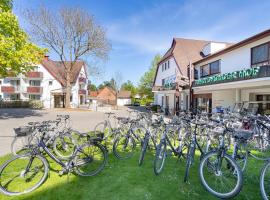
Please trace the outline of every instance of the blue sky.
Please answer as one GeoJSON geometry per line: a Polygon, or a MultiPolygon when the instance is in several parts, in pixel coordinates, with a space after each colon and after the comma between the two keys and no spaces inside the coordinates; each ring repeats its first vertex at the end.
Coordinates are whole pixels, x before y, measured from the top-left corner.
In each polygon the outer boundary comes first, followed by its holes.
{"type": "MultiPolygon", "coordinates": [[[[102,64],[104,73],[102,77],[95,78],[91,77],[90,79],[97,84],[114,76],[115,72],[121,71],[124,81],[130,80],[136,84],[139,80],[140,76],[148,69],[154,55],[158,53],[163,54],[170,46],[173,37],[178,37],[222,41],[231,42],[235,42],[239,41],[264,30],[270,28],[270,1],[264,0],[194,0],[56,0],[14,0],[14,13],[19,16],[20,21],[23,27],[24,23],[21,16],[21,11],[25,8],[36,8],[41,4],[55,10],[62,6],[80,7],[86,10],[95,16],[97,21],[103,25],[106,29],[108,38],[112,45],[112,50],[106,63],[102,64]]],[[[54,58],[55,54],[49,54],[54,58]]]]}

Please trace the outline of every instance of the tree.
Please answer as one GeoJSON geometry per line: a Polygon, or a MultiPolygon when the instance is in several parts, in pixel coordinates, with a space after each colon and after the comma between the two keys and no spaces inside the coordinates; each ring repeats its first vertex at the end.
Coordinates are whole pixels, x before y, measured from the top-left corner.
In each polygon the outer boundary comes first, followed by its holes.
{"type": "Polygon", "coordinates": [[[104,81],[102,84],[101,83],[98,87],[99,90],[104,88],[105,87],[109,87],[113,89],[114,90],[115,90],[114,81],[113,77],[110,81],[104,81]]]}
{"type": "Polygon", "coordinates": [[[44,45],[56,53],[65,69],[65,73],[64,73],[66,93],[65,97],[66,99],[66,107],[70,107],[71,83],[72,72],[76,62],[80,60],[86,60],[86,57],[104,59],[108,58],[108,53],[111,47],[106,37],[106,33],[103,27],[97,23],[93,15],[91,15],[79,8],[63,8],[57,11],[48,9],[44,7],[41,7],[36,10],[26,10],[25,14],[30,26],[30,31],[33,38],[37,41],[41,41],[43,45],[44,45]]]}
{"type": "Polygon", "coordinates": [[[1,0],[0,5],[0,77],[4,77],[10,74],[16,75],[20,73],[24,73],[31,70],[33,65],[39,63],[43,57],[46,50],[40,48],[34,44],[30,42],[30,41],[27,35],[20,27],[16,16],[12,12],[12,0],[1,0]]]}
{"type": "Polygon", "coordinates": [[[114,88],[116,92],[116,107],[117,105],[118,93],[120,90],[122,83],[123,77],[121,72],[120,71],[116,71],[114,75],[114,78],[112,79],[113,81],[114,88]]]}
{"type": "Polygon", "coordinates": [[[129,79],[128,81],[122,84],[121,89],[121,90],[130,91],[133,98],[136,94],[137,92],[137,89],[129,79]]]}
{"type": "Polygon", "coordinates": [[[146,98],[151,100],[153,99],[153,95],[152,90],[154,80],[157,68],[158,63],[159,63],[162,58],[162,56],[158,54],[157,53],[151,63],[151,65],[147,72],[145,72],[143,76],[140,79],[138,88],[139,92],[142,97],[146,96],[146,98]]]}
{"type": "Polygon", "coordinates": [[[98,90],[95,84],[90,84],[92,83],[88,84],[87,89],[91,91],[97,91],[98,90]]]}

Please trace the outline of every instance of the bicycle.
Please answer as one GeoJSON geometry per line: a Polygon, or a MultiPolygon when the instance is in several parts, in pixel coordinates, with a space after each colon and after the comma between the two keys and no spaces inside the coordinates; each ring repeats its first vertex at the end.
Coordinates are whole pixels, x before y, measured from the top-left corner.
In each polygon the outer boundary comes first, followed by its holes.
{"type": "Polygon", "coordinates": [[[185,158],[185,154],[187,146],[187,142],[186,138],[188,137],[185,125],[176,123],[174,124],[162,124],[166,127],[161,137],[160,142],[157,146],[156,151],[154,162],[154,174],[159,175],[162,171],[164,167],[165,160],[167,156],[167,147],[168,145],[176,157],[177,156],[179,160],[181,156],[185,158]],[[168,135],[170,133],[178,133],[178,135],[177,139],[179,143],[179,145],[175,148],[173,144],[172,144],[168,135]],[[183,128],[185,130],[180,130],[183,128]]]}
{"type": "Polygon", "coordinates": [[[49,168],[49,164],[45,156],[46,155],[62,167],[62,169],[59,174],[62,175],[67,173],[74,172],[81,176],[93,176],[97,174],[103,170],[107,161],[107,153],[104,147],[99,143],[99,139],[93,138],[86,143],[80,146],[75,146],[74,150],[72,154],[69,158],[67,162],[64,162],[59,159],[50,151],[46,145],[44,140],[46,133],[44,131],[47,125],[39,125],[39,131],[42,132],[42,136],[40,137],[37,145],[31,147],[31,151],[23,155],[19,155],[15,156],[3,164],[0,169],[0,191],[6,195],[12,195],[10,196],[25,194],[33,191],[43,184],[48,176],[49,168]]]}
{"type": "Polygon", "coordinates": [[[225,143],[225,137],[228,132],[233,132],[234,130],[226,126],[225,122],[217,121],[215,119],[215,122],[223,126],[224,130],[220,136],[219,145],[217,149],[210,151],[203,156],[200,162],[199,169],[199,174],[201,182],[205,189],[213,195],[219,198],[224,199],[232,198],[239,194],[242,188],[243,184],[243,175],[241,170],[237,163],[227,152],[228,148],[225,143]]]}

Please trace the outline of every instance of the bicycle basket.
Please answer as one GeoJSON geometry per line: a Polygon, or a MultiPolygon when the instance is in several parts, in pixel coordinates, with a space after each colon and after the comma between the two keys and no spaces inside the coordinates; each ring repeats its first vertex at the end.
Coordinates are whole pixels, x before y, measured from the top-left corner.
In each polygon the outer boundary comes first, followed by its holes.
{"type": "Polygon", "coordinates": [[[236,139],[240,139],[247,140],[251,139],[253,135],[253,131],[242,129],[238,129],[240,130],[236,130],[234,134],[234,136],[236,139]]]}
{"type": "Polygon", "coordinates": [[[32,127],[24,126],[18,128],[14,128],[14,131],[17,137],[20,137],[30,135],[32,132],[32,127]]]}

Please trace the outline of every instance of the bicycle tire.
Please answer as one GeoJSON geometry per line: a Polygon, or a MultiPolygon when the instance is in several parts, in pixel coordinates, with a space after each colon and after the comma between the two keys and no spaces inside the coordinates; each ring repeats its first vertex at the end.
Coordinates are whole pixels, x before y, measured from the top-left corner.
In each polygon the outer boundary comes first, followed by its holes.
{"type": "Polygon", "coordinates": [[[146,136],[146,137],[143,143],[140,154],[139,159],[139,165],[140,167],[143,163],[145,154],[146,154],[147,146],[148,148],[149,137],[146,136]]]}
{"type": "Polygon", "coordinates": [[[27,138],[23,137],[15,137],[12,142],[11,145],[11,151],[14,156],[24,154],[30,151],[28,151],[29,149],[29,145],[27,141],[27,145],[24,141],[25,144],[22,144],[22,141],[18,141],[21,140],[27,140],[27,138]]]}
{"type": "Polygon", "coordinates": [[[188,182],[189,173],[190,169],[191,166],[194,158],[195,148],[190,146],[188,150],[187,158],[186,163],[185,173],[184,178],[184,182],[188,182]]]}
{"type": "MultiPolygon", "coordinates": [[[[60,159],[67,160],[72,156],[74,149],[77,143],[77,142],[69,133],[65,133],[63,134],[58,136],[54,138],[53,145],[53,150],[54,152],[60,159]],[[69,143],[67,148],[70,149],[72,150],[69,152],[66,151],[66,147],[64,147],[63,149],[63,141],[66,137],[70,143],[69,143]],[[61,144],[59,147],[58,143],[58,139],[60,139],[61,144]],[[66,152],[61,152],[59,148],[61,148],[66,152]],[[67,154],[64,153],[67,152],[67,154]]],[[[66,142],[65,145],[66,146],[66,142]]]]}
{"type": "MultiPolygon", "coordinates": [[[[43,184],[48,176],[49,167],[47,161],[43,156],[37,155],[34,156],[30,154],[25,154],[27,155],[19,155],[15,156],[3,164],[0,169],[0,190],[3,194],[11,196],[14,196],[28,193],[33,191],[43,184]],[[6,172],[4,178],[2,177],[2,173],[6,171],[5,170],[12,162],[17,161],[21,161],[18,163],[21,163],[25,160],[23,159],[29,158],[30,160],[30,157],[36,159],[36,158],[40,160],[44,167],[43,174],[40,180],[33,186],[32,187],[21,192],[15,191],[9,191],[5,188],[3,187],[2,182],[7,177],[6,172]]],[[[8,180],[8,187],[10,187],[14,185],[18,186],[19,186],[21,190],[24,186],[26,184],[30,182],[25,180],[24,182],[25,184],[11,184],[10,180],[9,182],[8,180]]],[[[24,171],[19,170],[20,172],[18,176],[11,175],[14,177],[12,181],[16,179],[14,178],[21,178],[21,179],[25,178],[26,174],[21,174],[26,172],[24,171]]],[[[36,167],[32,170],[36,170],[33,173],[32,177],[28,178],[30,181],[30,178],[32,178],[37,174],[36,169],[37,171],[37,167],[36,167]]],[[[14,167],[10,167],[12,168],[12,174],[16,173],[13,171],[15,171],[14,167]]],[[[21,166],[16,164],[17,168],[18,167],[21,166]]],[[[23,167],[24,170],[27,167],[23,167]]],[[[33,165],[33,160],[32,163],[33,165]]]]}
{"type": "Polygon", "coordinates": [[[263,167],[261,171],[260,178],[260,189],[261,195],[264,200],[268,200],[270,195],[270,193],[268,196],[266,191],[265,188],[265,175],[270,166],[270,162],[267,162],[263,167]]]}
{"type": "Polygon", "coordinates": [[[134,138],[131,136],[123,135],[125,136],[118,135],[116,139],[114,140],[113,145],[113,153],[117,158],[122,160],[123,159],[127,159],[133,156],[135,152],[136,146],[136,144],[134,138]],[[130,151],[125,154],[125,156],[121,155],[120,151],[118,150],[120,143],[121,139],[124,139],[124,147],[122,148],[123,152],[125,150],[127,150],[128,145],[132,145],[129,147],[131,147],[130,151]]]}
{"type": "Polygon", "coordinates": [[[154,161],[154,173],[157,175],[159,175],[162,171],[164,167],[166,156],[166,144],[165,142],[161,142],[157,147],[154,161]],[[158,165],[158,161],[160,160],[161,161],[161,165],[158,165]]]}
{"type": "MultiPolygon", "coordinates": [[[[108,158],[107,152],[105,148],[102,144],[98,143],[86,143],[80,147],[81,150],[77,152],[77,153],[75,156],[74,163],[76,167],[75,168],[76,175],[77,174],[81,176],[94,176],[101,172],[104,169],[107,162],[108,158]],[[102,160],[96,169],[86,173],[85,173],[80,170],[86,170],[85,167],[93,166],[93,161],[96,161],[91,158],[91,160],[89,159],[89,155],[87,155],[87,160],[84,158],[80,157],[80,155],[86,155],[87,153],[81,151],[86,148],[91,146],[92,147],[97,147],[101,152],[103,158],[102,160]],[[86,160],[87,162],[87,163],[85,162],[86,160]],[[83,169],[81,168],[84,167],[83,169]],[[82,163],[83,162],[85,163],[82,163]]],[[[96,154],[97,150],[96,152],[95,150],[95,156],[96,154]]]]}
{"type": "MultiPolygon", "coordinates": [[[[242,188],[243,184],[243,176],[242,171],[235,160],[230,156],[226,154],[225,153],[222,157],[220,152],[218,151],[214,151],[207,153],[202,159],[199,166],[199,173],[201,182],[205,189],[213,195],[219,198],[223,199],[227,199],[232,198],[239,194],[242,188]],[[217,191],[212,187],[214,186],[209,186],[209,182],[205,181],[207,180],[209,176],[205,176],[203,170],[206,165],[207,172],[214,174],[214,175],[216,179],[214,180],[214,178],[209,178],[209,180],[215,181],[215,185],[218,181],[216,180],[218,176],[219,177],[220,177],[224,174],[220,171],[217,171],[217,170],[214,165],[216,164],[216,162],[212,162],[212,163],[208,160],[212,156],[217,156],[220,160],[220,158],[224,160],[218,163],[224,164],[224,169],[228,170],[230,172],[234,175],[229,177],[233,177],[233,181],[237,176],[237,181],[235,187],[229,191],[227,192],[223,192],[217,191]],[[227,164],[223,161],[227,161],[228,163],[227,164]],[[214,163],[211,167],[210,164],[214,163]],[[215,169],[212,168],[214,167],[215,169]]],[[[219,190],[223,190],[221,188],[221,184],[217,186],[219,190]]],[[[229,188],[225,186],[226,190],[227,189],[229,188]]],[[[232,185],[231,183],[230,186],[232,185]]]]}

